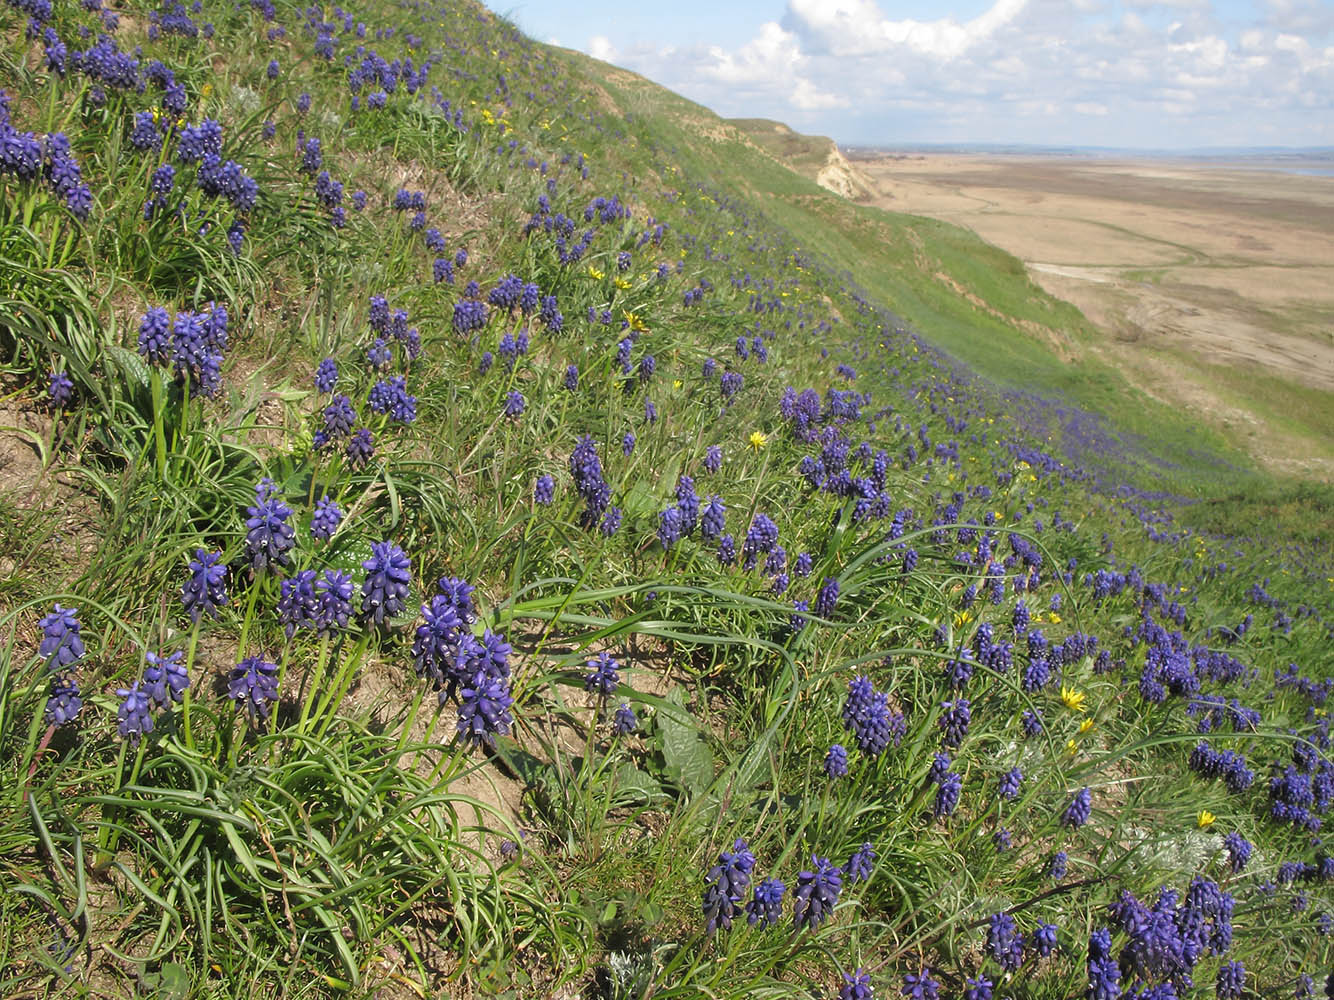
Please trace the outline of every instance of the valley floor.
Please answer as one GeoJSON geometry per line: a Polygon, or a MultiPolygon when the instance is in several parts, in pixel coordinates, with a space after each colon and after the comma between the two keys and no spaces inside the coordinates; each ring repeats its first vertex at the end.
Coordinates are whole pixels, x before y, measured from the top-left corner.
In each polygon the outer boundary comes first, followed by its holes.
{"type": "Polygon", "coordinates": [[[1190,411],[1274,471],[1329,481],[1334,475],[1334,294],[1334,177],[1293,172],[1246,161],[1235,164],[1181,160],[1138,160],[913,153],[858,155],[854,164],[875,190],[872,201],[881,208],[942,219],[966,227],[1024,261],[1035,284],[1077,306],[1107,336],[1088,347],[1123,370],[1146,393],[1190,411]]]}

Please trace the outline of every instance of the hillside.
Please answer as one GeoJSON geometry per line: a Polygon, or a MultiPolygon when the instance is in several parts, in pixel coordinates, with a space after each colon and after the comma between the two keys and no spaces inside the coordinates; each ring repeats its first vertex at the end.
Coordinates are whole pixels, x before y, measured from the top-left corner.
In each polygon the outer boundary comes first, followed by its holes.
{"type": "Polygon", "coordinates": [[[630,73],[525,38],[503,18],[469,2],[311,6],[8,1],[0,14],[0,873],[0,996],[213,997],[1073,997],[1310,995],[1334,958],[1334,866],[1319,834],[1334,799],[1328,711],[1334,629],[1333,505],[1328,490],[1269,479],[1224,444],[1068,347],[1089,334],[1081,314],[1031,285],[1018,261],[955,226],[860,205],[793,171],[775,137],[801,145],[817,177],[819,145],[753,122],[731,123],[630,73]]]}
{"type": "Polygon", "coordinates": [[[740,131],[744,136],[790,169],[814,181],[821,187],[849,200],[866,201],[872,197],[873,189],[867,178],[845,158],[832,139],[820,136],[808,136],[795,132],[783,123],[765,119],[730,119],[726,122],[740,131]]]}

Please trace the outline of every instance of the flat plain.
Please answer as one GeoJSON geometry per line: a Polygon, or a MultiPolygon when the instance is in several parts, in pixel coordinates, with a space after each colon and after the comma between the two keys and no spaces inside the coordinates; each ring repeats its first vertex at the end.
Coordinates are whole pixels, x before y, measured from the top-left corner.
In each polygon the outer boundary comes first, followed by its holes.
{"type": "Polygon", "coordinates": [[[1164,402],[1184,408],[1237,443],[1272,471],[1325,480],[1334,479],[1334,176],[1299,172],[1304,164],[1239,161],[858,152],[848,154],[874,191],[872,202],[885,209],[932,217],[966,227],[1023,261],[1034,284],[1080,308],[1102,336],[1081,346],[1120,368],[1138,387],[1164,402]]]}

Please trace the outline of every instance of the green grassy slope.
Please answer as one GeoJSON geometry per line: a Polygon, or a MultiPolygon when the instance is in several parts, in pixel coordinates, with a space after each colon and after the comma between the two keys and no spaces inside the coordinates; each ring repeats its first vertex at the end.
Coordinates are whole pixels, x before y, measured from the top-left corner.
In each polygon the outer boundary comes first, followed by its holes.
{"type": "Polygon", "coordinates": [[[1334,584],[1325,498],[1217,476],[1217,453],[1175,467],[1112,429],[1143,423],[1170,457],[1190,436],[1157,410],[1123,414],[1117,381],[1053,361],[1040,328],[1068,326],[1001,256],[938,224],[861,211],[820,191],[703,110],[629,75],[534,43],[476,3],[367,0],[348,10],[200,0],[200,10],[128,0],[118,12],[25,0],[0,7],[0,732],[0,997],[498,998],[824,1000],[833,995],[986,994],[1068,999],[1133,966],[1162,998],[1187,966],[1201,994],[1292,994],[1333,952],[1334,868],[1312,829],[1334,809],[1328,711],[1334,584]],[[971,375],[931,346],[938,329],[1005,385],[971,375]],[[1185,525],[1174,497],[1211,487],[1211,500],[1184,511],[1227,537],[1185,525]],[[1109,403],[1107,422],[1068,403],[1075,394],[1109,403]],[[1066,392],[1056,403],[1007,386],[1066,392]]]}
{"type": "Polygon", "coordinates": [[[1268,481],[1246,454],[1180,412],[1145,395],[1082,348],[1097,335],[1075,307],[1051,296],[1030,281],[1021,262],[960,226],[851,203],[818,187],[811,177],[753,149],[758,135],[772,131],[766,120],[728,121],[627,71],[613,70],[580,54],[561,50],[582,83],[611,99],[620,113],[630,116],[641,152],[629,154],[668,187],[674,178],[660,164],[675,163],[682,175],[711,177],[720,189],[744,193],[759,213],[797,238],[803,250],[815,254],[963,364],[1003,388],[1047,396],[1104,416],[1112,427],[1133,436],[1142,449],[1168,466],[1168,472],[1150,462],[1137,470],[1121,469],[1149,488],[1169,488],[1191,498],[1211,495],[1222,476],[1250,478],[1257,487],[1268,481]]]}

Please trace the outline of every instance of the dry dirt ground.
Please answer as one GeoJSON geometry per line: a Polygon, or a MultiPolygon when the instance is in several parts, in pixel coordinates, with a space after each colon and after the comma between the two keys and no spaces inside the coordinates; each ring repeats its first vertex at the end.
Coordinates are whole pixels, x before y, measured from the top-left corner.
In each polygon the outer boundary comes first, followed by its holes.
{"type": "Polygon", "coordinates": [[[1287,382],[1324,394],[1334,392],[1334,177],[1283,172],[1246,163],[1224,164],[1184,160],[1134,160],[946,154],[858,156],[854,164],[875,188],[874,203],[887,209],[934,217],[964,226],[1024,261],[1033,280],[1051,293],[1074,304],[1107,335],[1095,348],[1151,394],[1188,409],[1221,428],[1248,445],[1257,458],[1283,471],[1334,479],[1334,428],[1311,420],[1295,437],[1272,416],[1285,402],[1274,397],[1287,382]],[[1247,372],[1260,377],[1248,401],[1235,387],[1247,372]]]}

